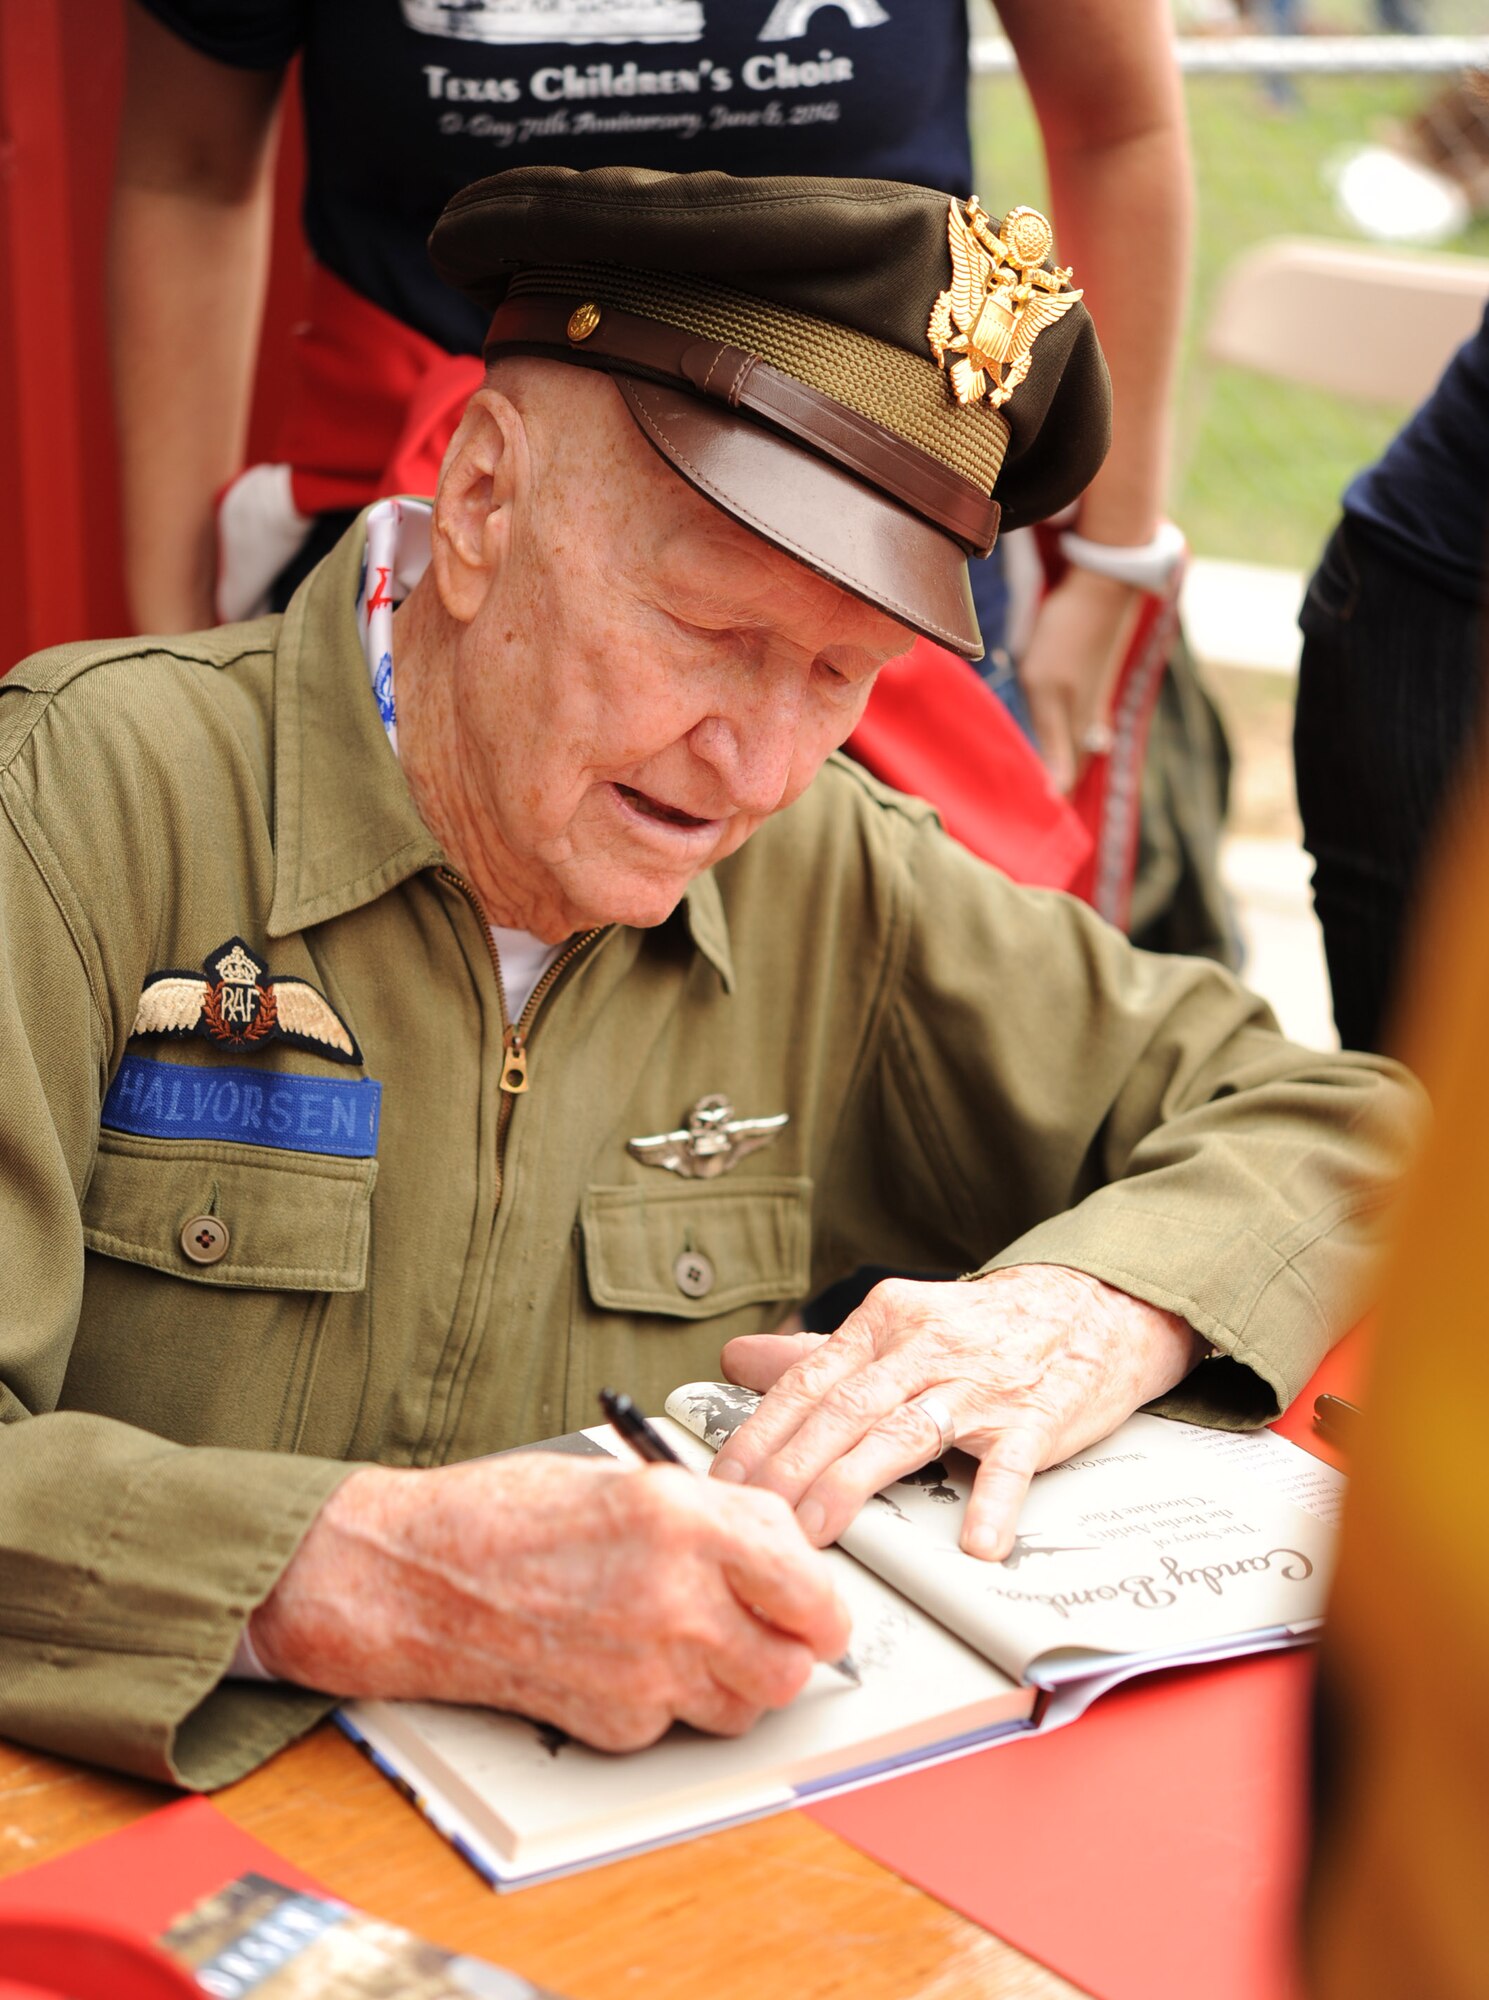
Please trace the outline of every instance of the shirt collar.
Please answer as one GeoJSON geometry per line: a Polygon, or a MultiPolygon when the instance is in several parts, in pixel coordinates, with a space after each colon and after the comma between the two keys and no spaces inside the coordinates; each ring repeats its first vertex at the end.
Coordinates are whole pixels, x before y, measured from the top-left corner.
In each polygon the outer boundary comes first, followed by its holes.
{"type": "MultiPolygon", "coordinates": [[[[270,938],[289,935],[367,904],[425,868],[441,866],[447,857],[420,817],[388,737],[369,679],[358,608],[365,593],[366,512],[293,596],[282,622],[276,661],[274,758],[275,888],[267,929],[270,938]]],[[[695,945],[732,993],[735,977],[723,899],[711,870],[691,883],[679,912],[695,945]]]]}
{"type": "Polygon", "coordinates": [[[694,878],[686,892],[680,913],[688,928],[693,944],[718,974],[725,991],[732,994],[735,989],[735,977],[728,926],[722,897],[713,871],[709,870],[694,878]]]}
{"type": "Polygon", "coordinates": [[[297,591],[283,617],[276,657],[274,754],[275,888],[267,929],[270,937],[287,936],[366,904],[421,870],[444,862],[441,848],[420,817],[397,760],[390,750],[368,680],[354,607],[365,547],[364,517],[359,517],[330,554],[297,591]]]}
{"type": "Polygon", "coordinates": [[[419,498],[393,497],[375,503],[365,517],[366,543],[354,608],[368,672],[388,741],[396,754],[398,747],[397,716],[393,650],[393,613],[423,575],[431,558],[432,503],[419,498]]]}

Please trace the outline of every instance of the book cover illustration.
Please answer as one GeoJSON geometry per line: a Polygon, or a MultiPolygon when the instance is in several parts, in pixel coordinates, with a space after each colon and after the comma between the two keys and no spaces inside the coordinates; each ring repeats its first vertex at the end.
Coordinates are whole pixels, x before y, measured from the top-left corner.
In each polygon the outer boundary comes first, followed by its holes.
{"type": "Polygon", "coordinates": [[[248,1872],[209,1896],[173,1922],[159,1942],[190,1969],[203,1992],[219,2000],[411,2000],[559,2000],[551,1992],[488,1962],[452,1953],[328,1897],[287,1888],[262,1874],[248,1872]]]}

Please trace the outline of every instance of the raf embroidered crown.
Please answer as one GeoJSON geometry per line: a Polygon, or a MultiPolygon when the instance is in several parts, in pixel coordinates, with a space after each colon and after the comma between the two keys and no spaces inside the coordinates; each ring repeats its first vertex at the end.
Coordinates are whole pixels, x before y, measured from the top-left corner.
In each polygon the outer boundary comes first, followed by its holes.
{"type": "Polygon", "coordinates": [[[241,944],[235,944],[232,950],[216,961],[216,970],[220,981],[225,984],[238,985],[257,985],[262,969],[241,944]]]}

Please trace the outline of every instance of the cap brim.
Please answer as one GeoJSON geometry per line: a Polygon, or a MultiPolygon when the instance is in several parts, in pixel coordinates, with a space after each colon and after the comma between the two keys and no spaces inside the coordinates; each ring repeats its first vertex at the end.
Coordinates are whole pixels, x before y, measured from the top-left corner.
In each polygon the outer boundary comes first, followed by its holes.
{"type": "Polygon", "coordinates": [[[839,467],[755,422],[671,387],[617,373],[613,377],[643,435],[694,489],[771,544],[908,627],[969,660],[980,659],[984,650],[972,601],[964,552],[949,536],[839,467]]]}

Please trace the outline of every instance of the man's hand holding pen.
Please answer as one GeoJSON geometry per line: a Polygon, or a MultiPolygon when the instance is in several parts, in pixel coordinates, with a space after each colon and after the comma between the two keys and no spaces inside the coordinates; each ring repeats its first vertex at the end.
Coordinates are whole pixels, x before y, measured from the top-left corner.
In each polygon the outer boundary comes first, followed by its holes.
{"type": "Polygon", "coordinates": [[[720,1736],[744,1733],[766,1709],[784,1707],[801,1691],[815,1660],[837,1661],[849,1642],[849,1621],[823,1557],[809,1545],[785,1501],[772,1493],[706,1481],[677,1466],[629,1468],[559,1455],[521,1454],[425,1471],[370,1467],[353,1472],[327,1503],[249,1628],[257,1655],[274,1675],[345,1696],[424,1698],[510,1709],[550,1723],[601,1749],[644,1748],[678,1719],[720,1736]]]}
{"type": "Polygon", "coordinates": [[[328,1502],[249,1628],[256,1652],[272,1674],[341,1695],[438,1699],[518,1710],[606,1750],[643,1748],[678,1719],[715,1734],[735,1735],[798,1695],[816,1660],[838,1663],[849,1641],[849,1619],[816,1547],[833,1540],[871,1494],[956,1441],[982,1459],[962,1544],[995,1560],[1006,1553],[1031,1474],[1111,1431],[1129,1412],[1183,1378],[1204,1348],[1185,1321],[1071,1269],[1029,1265],[964,1285],[889,1280],[832,1336],[767,1336],[731,1342],[725,1363],[736,1380],[771,1393],[718,1455],[711,1480],[665,1463],[633,1469],[558,1455],[520,1454],[423,1471],[370,1467],[353,1472],[328,1502]]]}

